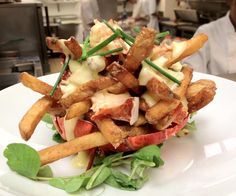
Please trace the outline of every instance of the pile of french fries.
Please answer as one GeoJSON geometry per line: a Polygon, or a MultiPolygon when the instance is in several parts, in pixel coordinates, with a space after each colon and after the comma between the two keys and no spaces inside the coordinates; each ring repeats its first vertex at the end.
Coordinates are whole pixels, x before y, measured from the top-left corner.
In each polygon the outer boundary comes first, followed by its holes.
{"type": "MultiPolygon", "coordinates": [[[[174,124],[180,124],[192,113],[200,109],[212,101],[215,94],[216,87],[214,82],[209,80],[201,80],[191,83],[193,71],[188,65],[184,65],[181,71],[185,77],[176,88],[170,89],[165,82],[161,81],[154,77],[149,80],[145,86],[139,85],[138,74],[142,66],[142,62],[147,58],[151,60],[163,56],[168,59],[164,66],[168,68],[175,63],[192,54],[202,47],[207,40],[207,35],[201,34],[189,40],[185,41],[185,49],[178,55],[173,55],[173,49],[155,45],[154,42],[156,32],[153,29],[143,28],[126,54],[122,53],[112,55],[115,60],[111,62],[111,56],[107,57],[107,65],[97,79],[91,80],[82,84],[77,86],[73,92],[67,96],[64,96],[59,84],[51,97],[50,93],[54,87],[44,82],[25,72],[21,74],[21,81],[23,85],[44,96],[34,103],[23,117],[19,124],[20,133],[23,139],[29,140],[33,133],[37,125],[45,114],[49,112],[53,116],[57,116],[64,117],[68,120],[78,117],[84,117],[92,123],[95,128],[93,132],[88,134],[71,140],[64,143],[55,145],[39,151],[41,162],[41,166],[74,154],[80,151],[86,150],[107,145],[112,145],[113,149],[117,149],[124,144],[134,150],[130,144],[128,138],[150,134],[161,133],[166,134],[165,130],[174,124]],[[129,104],[104,109],[96,114],[91,110],[92,104],[92,99],[95,94],[104,91],[117,95],[124,93],[129,93],[139,98],[138,117],[132,125],[130,125],[122,119],[129,119],[130,116],[125,116],[129,104]],[[144,92],[148,92],[156,102],[151,108],[141,96],[144,92]]],[[[47,38],[47,44],[49,48],[55,51],[67,54],[68,52],[74,60],[79,59],[83,52],[81,45],[73,38],[66,40],[58,40],[54,38],[47,38]],[[59,41],[64,42],[66,49],[61,47],[59,41]]],[[[168,138],[162,138],[159,143],[168,138]]]]}

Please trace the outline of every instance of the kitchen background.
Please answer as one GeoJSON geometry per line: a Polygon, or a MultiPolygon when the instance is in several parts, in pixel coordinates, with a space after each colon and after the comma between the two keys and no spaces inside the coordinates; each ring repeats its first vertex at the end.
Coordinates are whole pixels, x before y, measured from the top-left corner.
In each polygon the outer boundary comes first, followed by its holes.
{"type": "MultiPolygon", "coordinates": [[[[81,11],[80,13],[81,0],[44,0],[40,1],[32,0],[23,0],[20,2],[15,2],[12,0],[0,0],[0,89],[18,82],[19,72],[26,71],[38,76],[60,71],[59,54],[55,53],[46,48],[45,39],[46,36],[53,36],[66,39],[73,35],[82,42],[84,36],[78,31],[82,28],[81,11]]],[[[201,25],[216,19],[226,14],[228,8],[224,0],[190,0],[186,1],[190,9],[180,8],[178,0],[159,0],[157,4],[155,17],[158,17],[160,31],[169,31],[173,37],[189,38],[192,37],[197,28],[201,25]]],[[[97,0],[101,18],[108,19],[112,18],[116,19],[123,28],[130,33],[133,33],[133,28],[135,24],[130,25],[128,18],[132,15],[133,9],[133,4],[126,0],[97,0]]]]}

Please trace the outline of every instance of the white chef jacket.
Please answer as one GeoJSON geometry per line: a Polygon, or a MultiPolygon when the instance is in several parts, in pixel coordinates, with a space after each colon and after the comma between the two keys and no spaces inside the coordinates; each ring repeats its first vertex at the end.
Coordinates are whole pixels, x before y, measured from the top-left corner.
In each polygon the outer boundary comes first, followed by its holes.
{"type": "Polygon", "coordinates": [[[159,29],[158,18],[152,14],[156,13],[157,6],[156,4],[156,0],[137,0],[137,2],[138,3],[134,4],[132,16],[134,18],[149,16],[149,24],[148,22],[147,27],[153,28],[157,30],[159,33],[159,29]]]}
{"type": "Polygon", "coordinates": [[[208,35],[208,41],[198,52],[191,56],[183,60],[183,62],[188,64],[193,67],[195,71],[216,75],[223,74],[236,73],[236,33],[232,23],[231,23],[228,12],[227,15],[219,19],[208,24],[206,24],[200,27],[195,34],[196,35],[200,33],[204,33],[208,35]]]}
{"type": "Polygon", "coordinates": [[[100,13],[97,0],[79,0],[79,8],[78,13],[82,23],[79,27],[78,31],[77,32],[77,38],[80,42],[81,41],[89,34],[90,30],[90,24],[93,23],[94,19],[100,19],[100,13]]]}

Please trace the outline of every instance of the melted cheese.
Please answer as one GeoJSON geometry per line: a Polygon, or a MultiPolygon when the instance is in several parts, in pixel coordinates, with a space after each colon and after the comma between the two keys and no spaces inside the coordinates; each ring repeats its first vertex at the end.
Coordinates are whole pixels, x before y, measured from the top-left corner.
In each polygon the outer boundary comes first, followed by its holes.
{"type": "Polygon", "coordinates": [[[174,41],[172,44],[172,48],[173,50],[172,54],[172,58],[178,58],[183,52],[186,48],[187,47],[187,43],[186,41],[178,42],[174,41]]]}
{"type": "Polygon", "coordinates": [[[105,57],[99,56],[92,56],[87,59],[87,64],[91,70],[97,72],[97,73],[105,69],[106,65],[105,61],[105,57]]]}
{"type": "Polygon", "coordinates": [[[141,97],[143,98],[148,105],[150,107],[154,106],[156,104],[156,100],[147,92],[145,92],[141,97]]]}

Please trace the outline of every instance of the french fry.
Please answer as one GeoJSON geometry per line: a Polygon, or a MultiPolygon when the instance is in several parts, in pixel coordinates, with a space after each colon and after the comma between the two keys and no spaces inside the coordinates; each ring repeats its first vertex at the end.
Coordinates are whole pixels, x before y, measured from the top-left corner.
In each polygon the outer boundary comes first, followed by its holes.
{"type": "Polygon", "coordinates": [[[202,80],[199,80],[190,84],[188,88],[186,93],[186,97],[188,102],[188,109],[189,113],[192,113],[197,111],[212,101],[216,93],[216,85],[214,81],[209,80],[205,80],[201,79],[202,80]]]}
{"type": "Polygon", "coordinates": [[[63,51],[62,47],[61,47],[58,39],[54,37],[46,37],[46,44],[48,47],[50,49],[55,52],[59,52],[62,53],[63,51]]]}
{"type": "Polygon", "coordinates": [[[139,115],[137,120],[134,124],[134,126],[137,127],[141,126],[147,123],[147,121],[144,115],[140,114],[139,115]]]}
{"type": "Polygon", "coordinates": [[[186,42],[186,46],[182,52],[182,53],[177,56],[173,58],[170,58],[165,64],[166,67],[170,67],[173,64],[177,62],[178,62],[186,57],[191,55],[199,50],[205,43],[208,39],[208,36],[205,34],[201,33],[189,40],[185,41],[186,42]]]}
{"type": "Polygon", "coordinates": [[[137,36],[134,43],[131,47],[129,51],[126,59],[124,65],[125,68],[132,73],[136,70],[137,70],[143,60],[149,56],[153,48],[156,34],[154,30],[153,29],[143,28],[142,29],[142,30],[137,36]]]}
{"type": "Polygon", "coordinates": [[[91,106],[91,102],[89,101],[80,101],[82,102],[75,103],[69,107],[69,108],[66,115],[66,120],[67,120],[71,119],[75,117],[79,117],[88,112],[91,106]]]}
{"type": "Polygon", "coordinates": [[[110,119],[103,119],[101,120],[96,120],[95,123],[97,124],[98,128],[107,140],[112,144],[114,148],[116,148],[121,144],[124,142],[124,138],[127,137],[127,133],[124,131],[119,127],[110,119]]]}
{"type": "MultiPolygon", "coordinates": [[[[40,80],[26,72],[22,72],[20,75],[20,80],[24,86],[25,86],[33,90],[34,91],[39,93],[43,95],[50,96],[50,93],[53,87],[50,85],[40,80]]],[[[58,100],[61,98],[62,94],[61,90],[58,87],[54,93],[52,97],[53,99],[58,100]]]]}
{"type": "Polygon", "coordinates": [[[113,85],[108,88],[107,89],[108,92],[115,94],[119,94],[127,92],[127,88],[120,82],[117,82],[117,83],[113,85]]]}
{"type": "Polygon", "coordinates": [[[77,153],[78,152],[90,149],[96,147],[105,145],[109,143],[105,137],[103,136],[101,132],[96,132],[80,137],[79,137],[64,143],[55,145],[44,149],[38,152],[40,157],[41,165],[45,165],[47,164],[69,156],[77,153]]]}
{"type": "Polygon", "coordinates": [[[81,47],[74,37],[70,37],[70,39],[65,41],[64,42],[64,43],[69,50],[70,50],[73,55],[73,59],[75,59],[75,60],[80,58],[82,54],[82,49],[81,47]]]}
{"type": "Polygon", "coordinates": [[[121,82],[123,85],[130,89],[134,89],[132,90],[136,91],[138,90],[139,83],[138,79],[137,79],[127,70],[122,66],[117,63],[118,62],[114,62],[108,66],[107,69],[111,75],[121,82]]]}
{"type": "Polygon", "coordinates": [[[151,95],[155,98],[155,100],[159,101],[160,100],[171,100],[175,98],[177,98],[177,97],[164,82],[161,82],[155,78],[151,78],[153,79],[149,80],[146,86],[151,95]]]}
{"type": "Polygon", "coordinates": [[[95,80],[90,80],[89,82],[85,83],[77,88],[73,93],[66,97],[61,99],[60,102],[62,105],[68,108],[68,107],[77,102],[79,102],[85,100],[90,97],[95,93],[100,90],[107,88],[112,85],[116,83],[117,82],[113,79],[109,77],[101,77],[95,80]]]}
{"type": "Polygon", "coordinates": [[[23,139],[26,140],[30,139],[30,138],[34,131],[36,127],[42,118],[49,108],[53,103],[53,99],[52,99],[48,97],[44,96],[32,105],[31,107],[23,117],[19,124],[20,133],[23,139]]]}
{"type": "Polygon", "coordinates": [[[192,77],[193,69],[188,66],[184,66],[182,71],[184,75],[184,77],[183,81],[182,81],[180,86],[178,86],[175,90],[174,88],[174,93],[179,97],[181,98],[179,99],[183,99],[186,93],[188,87],[192,79],[192,77]]]}
{"type": "Polygon", "coordinates": [[[150,124],[154,124],[154,125],[158,123],[158,120],[162,119],[164,117],[169,113],[178,107],[180,103],[180,101],[176,99],[174,99],[170,101],[165,101],[163,100],[159,101],[159,102],[149,109],[147,111],[145,115],[146,118],[150,124]]]}

